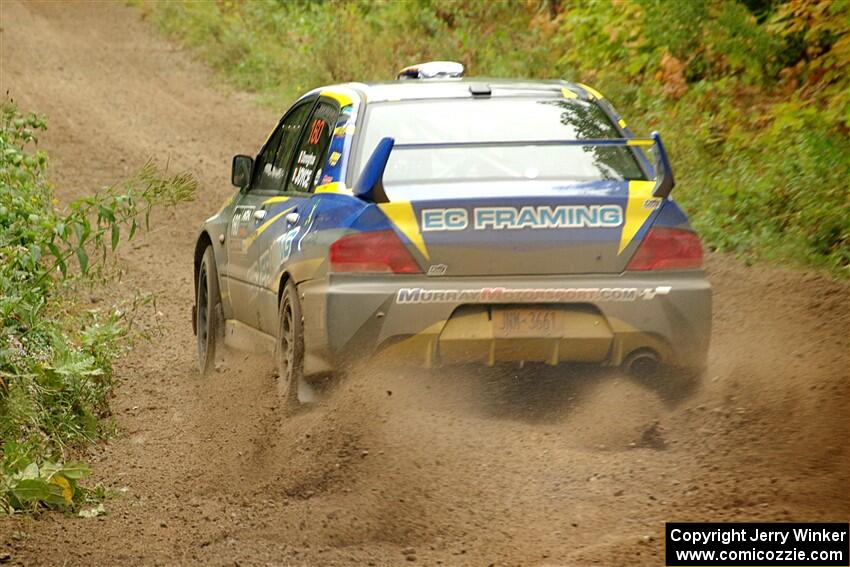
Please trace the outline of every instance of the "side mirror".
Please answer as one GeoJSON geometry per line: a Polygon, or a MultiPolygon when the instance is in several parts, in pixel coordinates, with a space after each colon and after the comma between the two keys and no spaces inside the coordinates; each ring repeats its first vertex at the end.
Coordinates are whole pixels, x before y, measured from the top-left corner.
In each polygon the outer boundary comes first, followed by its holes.
{"type": "Polygon", "coordinates": [[[664,198],[668,197],[670,193],[675,186],[675,181],[673,173],[666,150],[661,140],[660,134],[653,132],[651,136],[655,144],[655,160],[654,167],[656,175],[656,185],[652,192],[654,197],[664,198]]]}
{"type": "Polygon", "coordinates": [[[377,145],[373,153],[365,165],[361,174],[353,189],[353,194],[359,198],[365,201],[377,203],[384,203],[389,201],[384,191],[382,178],[389,158],[395,142],[394,138],[388,137],[383,137],[377,145]]]}
{"type": "Polygon", "coordinates": [[[235,155],[232,161],[232,166],[231,181],[233,185],[241,189],[246,188],[250,183],[253,166],[253,160],[251,157],[244,155],[235,155]]]}

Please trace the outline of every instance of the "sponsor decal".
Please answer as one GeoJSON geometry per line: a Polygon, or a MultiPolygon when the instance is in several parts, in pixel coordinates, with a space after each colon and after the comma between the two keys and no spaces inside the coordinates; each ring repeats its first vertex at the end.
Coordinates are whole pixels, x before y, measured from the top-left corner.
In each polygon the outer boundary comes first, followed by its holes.
{"type": "Polygon", "coordinates": [[[255,207],[251,206],[238,206],[234,208],[234,213],[231,220],[230,231],[231,238],[243,238],[247,237],[249,230],[249,223],[255,207]]]}
{"type": "Polygon", "coordinates": [[[650,300],[670,293],[672,286],[658,286],[649,288],[625,287],[535,288],[514,289],[499,287],[493,287],[474,289],[442,289],[402,288],[396,293],[396,304],[454,303],[548,303],[587,302],[630,302],[642,300],[650,300]]]}
{"type": "Polygon", "coordinates": [[[285,262],[288,261],[291,256],[293,242],[298,235],[302,227],[298,226],[285,233],[282,239],[282,246],[281,261],[285,262]]]}
{"type": "Polygon", "coordinates": [[[296,161],[296,166],[293,171],[292,178],[292,183],[303,191],[308,189],[313,176],[313,168],[316,162],[316,155],[305,150],[301,150],[296,161]]]}
{"type": "Polygon", "coordinates": [[[427,273],[428,276],[440,276],[444,275],[447,271],[448,267],[446,264],[437,264],[429,266],[427,273]]]}
{"type": "Polygon", "coordinates": [[[330,155],[328,162],[331,167],[335,166],[340,158],[341,157],[341,153],[337,151],[333,151],[330,155]]]}
{"type": "Polygon", "coordinates": [[[480,230],[573,228],[615,228],[621,226],[624,220],[623,207],[612,204],[596,205],[525,206],[521,207],[476,207],[470,210],[463,208],[422,209],[421,214],[421,226],[423,231],[452,231],[465,230],[471,225],[474,230],[480,230]]]}
{"type": "Polygon", "coordinates": [[[347,134],[352,134],[355,130],[355,126],[353,125],[346,124],[336,126],[333,131],[333,137],[343,137],[347,134]]]}
{"type": "Polygon", "coordinates": [[[316,145],[319,141],[326,124],[325,120],[319,119],[315,119],[311,127],[310,133],[308,139],[308,143],[311,145],[316,145]]]}
{"type": "Polygon", "coordinates": [[[298,226],[280,236],[262,253],[254,264],[250,266],[247,276],[249,281],[258,285],[263,286],[267,285],[271,277],[276,274],[272,271],[291,258],[294,244],[302,228],[298,226]]]}

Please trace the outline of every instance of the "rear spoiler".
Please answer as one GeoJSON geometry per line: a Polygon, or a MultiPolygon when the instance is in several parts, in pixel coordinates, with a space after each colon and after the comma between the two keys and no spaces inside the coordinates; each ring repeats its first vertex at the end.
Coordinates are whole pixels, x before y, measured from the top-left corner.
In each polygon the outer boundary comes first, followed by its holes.
{"type": "MultiPolygon", "coordinates": [[[[392,150],[492,147],[533,146],[620,146],[640,148],[654,147],[654,162],[655,186],[652,193],[654,197],[667,198],[675,185],[675,180],[666,150],[661,140],[660,134],[653,132],[649,138],[578,139],[574,140],[542,140],[463,142],[396,144],[394,138],[386,137],[379,142],[365,166],[353,189],[353,194],[363,200],[370,202],[389,202],[383,187],[383,175],[392,150]]],[[[647,157],[640,151],[637,157],[648,164],[647,157]]]]}

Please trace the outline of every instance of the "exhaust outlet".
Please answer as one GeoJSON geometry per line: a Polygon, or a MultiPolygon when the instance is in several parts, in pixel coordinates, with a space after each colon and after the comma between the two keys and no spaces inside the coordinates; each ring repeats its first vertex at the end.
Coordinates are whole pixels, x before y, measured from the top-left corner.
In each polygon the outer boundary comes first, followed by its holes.
{"type": "Polygon", "coordinates": [[[622,366],[632,376],[642,379],[649,378],[657,374],[660,368],[660,363],[658,355],[654,351],[648,350],[639,350],[633,352],[627,357],[622,366]]]}

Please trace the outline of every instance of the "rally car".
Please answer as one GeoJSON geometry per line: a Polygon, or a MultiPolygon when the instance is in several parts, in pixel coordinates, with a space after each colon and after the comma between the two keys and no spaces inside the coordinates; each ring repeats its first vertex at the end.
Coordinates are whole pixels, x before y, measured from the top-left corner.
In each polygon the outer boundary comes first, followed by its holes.
{"type": "Polygon", "coordinates": [[[234,156],[231,182],[240,189],[202,226],[194,254],[196,300],[192,311],[201,372],[212,370],[218,344],[275,356],[283,400],[294,405],[310,396],[310,376],[327,375],[351,358],[384,355],[426,367],[465,363],[590,363],[652,373],[659,367],[698,375],[706,364],[711,322],[711,290],[702,270],[702,245],[680,207],[669,196],[674,180],[660,136],[637,138],[601,94],[589,86],[569,82],[463,78],[463,67],[457,63],[435,62],[405,68],[394,82],[331,85],[307,92],[280,119],[255,157],[234,156]]]}

